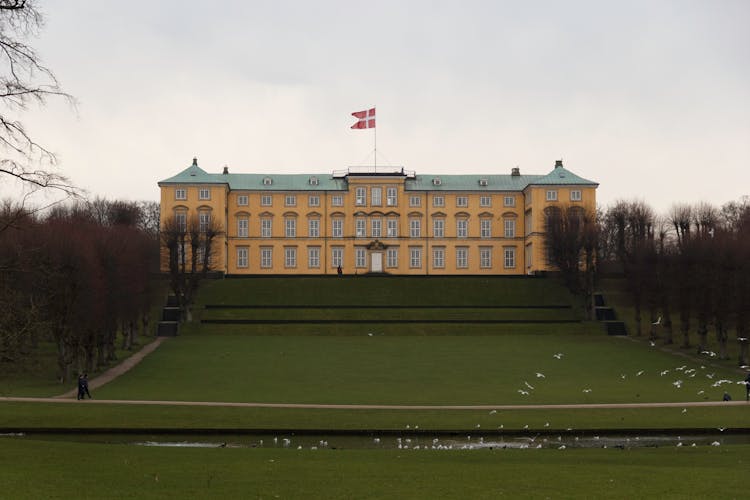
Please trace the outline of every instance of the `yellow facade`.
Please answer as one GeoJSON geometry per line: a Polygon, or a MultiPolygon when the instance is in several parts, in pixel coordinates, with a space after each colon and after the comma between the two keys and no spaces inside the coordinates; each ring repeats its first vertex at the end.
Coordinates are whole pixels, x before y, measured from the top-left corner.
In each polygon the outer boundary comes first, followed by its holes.
{"type": "Polygon", "coordinates": [[[543,239],[544,211],[551,206],[576,205],[592,212],[596,207],[596,185],[564,169],[560,161],[549,175],[523,176],[516,172],[506,176],[417,176],[414,172],[350,169],[343,173],[328,175],[207,174],[194,163],[191,167],[172,178],[160,182],[162,222],[178,213],[188,217],[210,214],[223,230],[213,246],[212,269],[230,275],[336,275],[340,264],[344,274],[386,273],[402,275],[520,275],[547,270],[543,239]]]}

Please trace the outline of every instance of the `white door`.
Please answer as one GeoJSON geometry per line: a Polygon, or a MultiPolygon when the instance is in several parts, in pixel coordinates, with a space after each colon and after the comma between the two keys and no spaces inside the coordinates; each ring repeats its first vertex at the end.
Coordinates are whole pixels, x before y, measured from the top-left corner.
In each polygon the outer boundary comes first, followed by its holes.
{"type": "Polygon", "coordinates": [[[382,258],[383,260],[383,254],[379,252],[375,253],[371,253],[371,272],[383,272],[382,258]]]}

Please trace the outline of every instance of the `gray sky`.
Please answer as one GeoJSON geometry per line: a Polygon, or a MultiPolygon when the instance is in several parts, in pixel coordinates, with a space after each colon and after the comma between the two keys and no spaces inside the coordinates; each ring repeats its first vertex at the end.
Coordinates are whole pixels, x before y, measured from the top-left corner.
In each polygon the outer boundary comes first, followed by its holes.
{"type": "Polygon", "coordinates": [[[603,206],[621,198],[642,198],[662,212],[675,202],[709,201],[717,205],[750,193],[750,2],[744,0],[680,1],[377,1],[178,1],[50,0],[42,4],[48,23],[35,45],[67,91],[80,100],[76,111],[60,101],[26,115],[25,122],[36,139],[60,155],[60,170],[89,192],[111,198],[159,200],[156,182],[183,170],[196,155],[202,168],[218,173],[226,163],[232,172],[323,172],[372,163],[373,131],[351,129],[351,112],[378,105],[378,164],[402,165],[419,173],[507,173],[517,165],[523,173],[547,173],[560,157],[573,172],[600,183],[598,199],[603,206]]]}

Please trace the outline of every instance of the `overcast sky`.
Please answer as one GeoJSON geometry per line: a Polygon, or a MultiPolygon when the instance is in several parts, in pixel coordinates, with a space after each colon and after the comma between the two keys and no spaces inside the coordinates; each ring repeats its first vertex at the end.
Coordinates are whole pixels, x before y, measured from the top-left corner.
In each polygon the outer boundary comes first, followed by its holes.
{"type": "Polygon", "coordinates": [[[76,110],[61,102],[28,113],[24,119],[33,136],[60,156],[60,170],[92,194],[113,198],[158,200],[157,182],[187,167],[195,155],[203,169],[217,173],[227,164],[232,172],[326,173],[349,166],[372,164],[373,131],[351,129],[351,112],[377,105],[378,164],[403,166],[424,174],[505,174],[518,165],[523,173],[546,174],[559,158],[575,173],[600,183],[598,201],[605,206],[620,198],[642,198],[662,212],[675,202],[709,201],[718,205],[750,193],[750,2],[744,0],[684,1],[386,1],[192,1],[51,0],[41,3],[48,24],[34,45],[66,90],[79,100],[76,110]]]}

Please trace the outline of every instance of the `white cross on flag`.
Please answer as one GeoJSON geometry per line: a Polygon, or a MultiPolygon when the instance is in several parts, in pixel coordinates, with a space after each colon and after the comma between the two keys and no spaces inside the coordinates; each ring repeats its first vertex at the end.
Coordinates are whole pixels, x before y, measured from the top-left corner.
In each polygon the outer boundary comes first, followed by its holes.
{"type": "Polygon", "coordinates": [[[358,129],[375,128],[375,115],[376,111],[375,108],[370,108],[372,109],[357,112],[353,112],[352,115],[358,119],[358,122],[351,126],[352,129],[358,129]]]}

